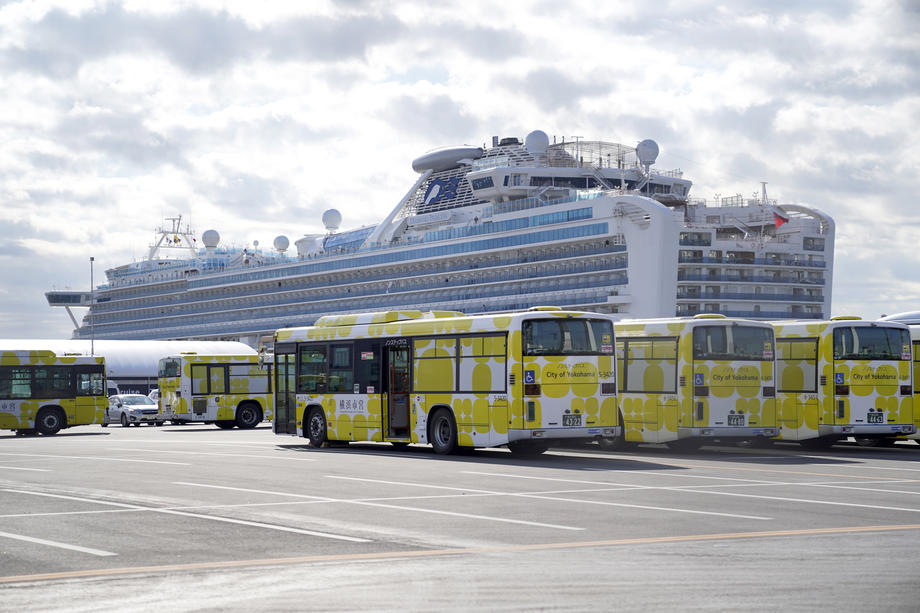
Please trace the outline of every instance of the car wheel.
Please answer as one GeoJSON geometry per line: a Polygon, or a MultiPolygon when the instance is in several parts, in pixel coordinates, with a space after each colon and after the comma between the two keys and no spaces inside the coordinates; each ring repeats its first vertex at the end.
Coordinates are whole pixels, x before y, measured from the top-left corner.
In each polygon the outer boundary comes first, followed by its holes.
{"type": "Polygon", "coordinates": [[[128,419],[124,413],[122,413],[120,418],[120,422],[122,427],[128,427],[129,425],[128,419]]]}

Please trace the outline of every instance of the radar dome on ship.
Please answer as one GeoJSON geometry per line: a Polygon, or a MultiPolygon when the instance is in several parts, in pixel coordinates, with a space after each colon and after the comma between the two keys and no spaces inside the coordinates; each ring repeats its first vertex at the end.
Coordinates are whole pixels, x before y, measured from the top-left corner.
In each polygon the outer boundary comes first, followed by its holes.
{"type": "Polygon", "coordinates": [[[462,146],[460,147],[452,147],[437,149],[415,159],[412,163],[413,170],[419,173],[429,170],[436,172],[452,169],[460,166],[462,160],[469,159],[479,159],[483,156],[483,151],[480,147],[462,146]]]}
{"type": "Polygon", "coordinates": [[[342,215],[337,209],[328,209],[323,213],[322,222],[327,231],[333,232],[340,227],[342,220],[342,215]]]}
{"type": "Polygon", "coordinates": [[[220,237],[219,233],[215,230],[209,229],[202,234],[202,241],[206,248],[212,250],[216,248],[220,241],[220,237]]]}
{"type": "Polygon", "coordinates": [[[290,243],[288,238],[283,235],[279,235],[274,239],[273,243],[274,249],[282,253],[288,249],[290,243]]]}

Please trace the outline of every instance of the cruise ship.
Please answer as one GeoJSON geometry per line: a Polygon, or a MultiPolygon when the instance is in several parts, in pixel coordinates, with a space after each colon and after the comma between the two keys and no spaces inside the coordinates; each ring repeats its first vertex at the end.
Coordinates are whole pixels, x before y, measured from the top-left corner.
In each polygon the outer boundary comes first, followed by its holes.
{"type": "Polygon", "coordinates": [[[538,129],[523,137],[492,138],[491,145],[448,147],[426,153],[411,163],[417,179],[381,223],[340,231],[343,214],[332,208],[321,217],[326,232],[303,235],[293,241],[278,235],[270,249],[254,243],[244,248],[225,248],[216,229],[197,236],[176,216],[161,228],[145,259],[106,270],[107,283],[86,291],[56,290],[45,293],[50,306],[65,307],[75,326],[73,338],[239,340],[255,346],[260,337],[283,327],[309,325],[323,315],[418,308],[484,314],[546,305],[615,314],[622,318],[685,316],[708,312],[756,319],[827,318],[830,314],[835,228],[833,218],[814,208],[767,199],[766,184],[750,199],[739,195],[706,201],[690,197],[691,182],[680,171],[655,168],[659,147],[649,139],[633,147],[610,142],[552,138],[538,129]],[[88,308],[79,322],[74,307],[88,308]]]}

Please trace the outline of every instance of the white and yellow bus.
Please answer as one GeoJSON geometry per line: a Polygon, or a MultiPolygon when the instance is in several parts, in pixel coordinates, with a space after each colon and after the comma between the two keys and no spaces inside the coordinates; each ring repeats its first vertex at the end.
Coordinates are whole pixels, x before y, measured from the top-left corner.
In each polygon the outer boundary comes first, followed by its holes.
{"type": "Polygon", "coordinates": [[[779,321],[773,323],[777,338],[777,383],[781,440],[799,441],[803,446],[814,449],[827,448],[842,438],[853,437],[860,441],[893,442],[897,437],[916,433],[918,424],[913,405],[911,340],[908,327],[900,323],[865,321],[855,318],[834,318],[828,321],[779,321]]]}
{"type": "Polygon", "coordinates": [[[278,330],[274,338],[276,433],[307,437],[314,447],[328,441],[387,441],[399,446],[414,443],[430,443],[438,454],[450,453],[461,448],[506,446],[517,454],[543,453],[553,441],[613,437],[618,435],[613,319],[607,315],[566,311],[553,307],[539,307],[523,312],[473,316],[452,312],[396,311],[320,318],[314,326],[278,330]]]}
{"type": "Polygon", "coordinates": [[[33,434],[54,435],[62,429],[74,426],[101,423],[107,407],[104,358],[100,357],[58,355],[48,350],[13,350],[0,352],[0,429],[14,430],[19,434],[33,434]]]}
{"type": "Polygon", "coordinates": [[[223,429],[233,428],[252,429],[264,420],[271,420],[273,416],[271,361],[263,362],[263,356],[253,355],[202,355],[188,353],[162,358],[159,363],[158,381],[160,410],[172,423],[189,423],[193,422],[212,423],[223,429]]]}
{"type": "Polygon", "coordinates": [[[620,404],[623,435],[612,448],[627,448],[638,443],[665,443],[675,449],[694,449],[711,440],[729,441],[766,440],[778,434],[775,405],[774,364],[774,335],[772,327],[767,323],[703,314],[692,317],[618,321],[616,325],[620,404]]]}
{"type": "Polygon", "coordinates": [[[908,325],[912,343],[912,362],[913,366],[912,370],[913,386],[913,415],[916,432],[908,438],[918,439],[918,443],[920,443],[920,325],[908,325]]]}

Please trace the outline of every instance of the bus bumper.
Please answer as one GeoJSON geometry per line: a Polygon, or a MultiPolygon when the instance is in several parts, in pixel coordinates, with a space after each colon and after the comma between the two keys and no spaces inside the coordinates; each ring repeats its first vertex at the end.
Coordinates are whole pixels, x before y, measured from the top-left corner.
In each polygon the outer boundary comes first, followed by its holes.
{"type": "Polygon", "coordinates": [[[826,425],[823,424],[818,427],[819,436],[864,436],[868,435],[883,436],[894,436],[912,434],[916,433],[916,426],[912,424],[860,424],[826,425]]]}
{"type": "Polygon", "coordinates": [[[621,428],[618,426],[614,427],[552,428],[528,429],[508,429],[508,441],[533,440],[585,439],[604,438],[614,438],[620,436],[621,428]]]}
{"type": "Polygon", "coordinates": [[[737,439],[770,438],[775,437],[779,435],[779,427],[759,427],[717,426],[715,427],[678,427],[678,439],[691,438],[724,439],[737,439]]]}

